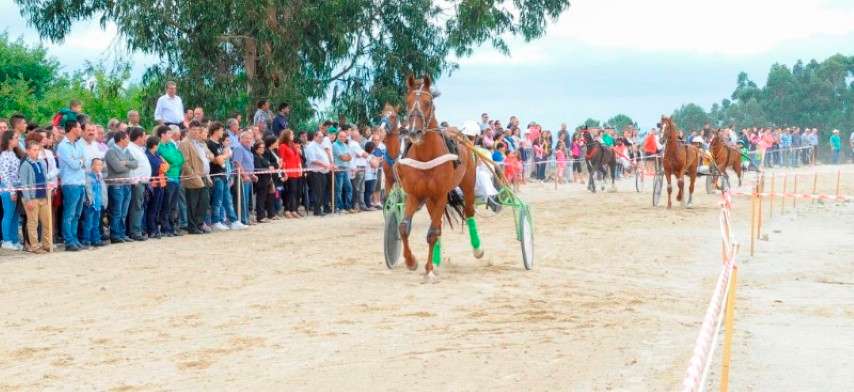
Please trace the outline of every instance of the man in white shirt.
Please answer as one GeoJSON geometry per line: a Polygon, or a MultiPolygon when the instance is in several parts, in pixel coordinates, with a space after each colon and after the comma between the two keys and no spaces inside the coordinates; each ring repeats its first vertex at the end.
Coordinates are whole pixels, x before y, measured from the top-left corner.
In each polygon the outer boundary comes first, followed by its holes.
{"type": "Polygon", "coordinates": [[[129,128],[130,140],[127,149],[133,158],[138,164],[136,168],[131,170],[129,174],[131,179],[131,197],[128,215],[129,219],[129,230],[130,238],[136,241],[144,241],[142,220],[143,222],[145,199],[145,191],[151,176],[151,165],[145,153],[145,146],[146,136],[143,128],[137,127],[129,128]]]}
{"type": "Polygon", "coordinates": [[[177,84],[173,81],[166,82],[166,93],[158,99],[154,113],[155,121],[164,125],[176,125],[183,129],[184,107],[182,100],[177,94],[177,84]]]}
{"type": "Polygon", "coordinates": [[[86,123],[84,132],[82,136],[76,143],[82,146],[84,151],[84,164],[86,169],[91,168],[91,163],[94,158],[98,158],[102,160],[105,158],[106,152],[105,146],[97,140],[97,129],[95,125],[86,123]]]}
{"type": "Polygon", "coordinates": [[[305,147],[304,153],[306,159],[307,177],[313,203],[313,211],[315,216],[323,216],[330,211],[321,211],[325,200],[329,193],[327,177],[330,169],[334,167],[322,144],[324,137],[323,133],[319,131],[309,133],[309,138],[313,140],[305,147]]]}
{"type": "Polygon", "coordinates": [[[350,177],[353,190],[353,209],[358,209],[362,211],[369,211],[364,201],[365,183],[365,175],[368,165],[367,154],[361,146],[362,137],[357,127],[350,128],[350,139],[348,145],[352,158],[350,162],[350,177]]]}

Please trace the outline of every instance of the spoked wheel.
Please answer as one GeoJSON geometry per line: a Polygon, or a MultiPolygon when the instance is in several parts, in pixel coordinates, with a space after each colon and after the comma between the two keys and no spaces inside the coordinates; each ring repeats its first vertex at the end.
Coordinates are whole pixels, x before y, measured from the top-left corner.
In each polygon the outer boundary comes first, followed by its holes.
{"type": "Polygon", "coordinates": [[[639,193],[643,191],[644,185],[644,176],[643,171],[639,168],[637,168],[635,174],[635,182],[636,192],[638,192],[639,193]]]}
{"type": "Polygon", "coordinates": [[[385,215],[384,234],[384,253],[386,266],[390,269],[394,269],[398,262],[401,255],[402,247],[402,242],[400,236],[397,214],[393,213],[389,213],[385,215]]]}
{"type": "Polygon", "coordinates": [[[534,245],[532,219],[527,207],[528,206],[522,206],[519,211],[517,225],[518,236],[521,246],[523,264],[526,270],[530,270],[533,268],[534,260],[534,245]]]}
{"type": "Polygon", "coordinates": [[[654,178],[653,183],[653,187],[652,202],[653,206],[658,206],[660,201],[663,185],[663,176],[657,174],[654,178]]]}

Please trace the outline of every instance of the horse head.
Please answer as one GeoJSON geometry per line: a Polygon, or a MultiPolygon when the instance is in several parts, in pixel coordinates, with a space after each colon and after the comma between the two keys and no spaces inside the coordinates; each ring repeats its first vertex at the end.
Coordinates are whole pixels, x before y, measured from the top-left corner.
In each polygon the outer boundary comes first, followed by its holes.
{"type": "Polygon", "coordinates": [[[416,80],[411,74],[407,79],[407,94],[406,92],[407,117],[409,128],[409,132],[408,137],[413,144],[419,144],[425,132],[438,127],[435,116],[434,95],[430,88],[432,83],[429,75],[416,80]]]}
{"type": "Polygon", "coordinates": [[[674,122],[671,117],[669,117],[662,115],[660,124],[661,130],[661,134],[662,144],[665,144],[669,141],[678,139],[678,131],[674,122]]]}

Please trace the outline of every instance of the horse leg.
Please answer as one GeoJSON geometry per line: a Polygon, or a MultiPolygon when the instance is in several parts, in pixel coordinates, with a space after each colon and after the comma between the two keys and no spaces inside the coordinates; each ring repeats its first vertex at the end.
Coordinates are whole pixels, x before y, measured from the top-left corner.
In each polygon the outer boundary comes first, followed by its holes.
{"type": "Polygon", "coordinates": [[[677,182],[678,190],[676,200],[680,202],[684,208],[687,200],[684,194],[685,189],[684,188],[685,182],[684,173],[677,173],[677,182]]]}
{"type": "Polygon", "coordinates": [[[417,270],[417,264],[410,247],[409,240],[409,235],[411,234],[412,220],[413,215],[417,211],[419,203],[415,199],[414,197],[407,197],[405,201],[404,217],[399,225],[399,230],[404,249],[405,262],[408,269],[412,271],[417,270]]]}
{"type": "Polygon", "coordinates": [[[672,192],[671,175],[670,173],[666,173],[665,176],[667,183],[667,193],[668,197],[667,202],[667,207],[669,210],[672,206],[671,197],[672,192]]]}
{"type": "Polygon", "coordinates": [[[472,170],[467,170],[460,185],[463,191],[464,203],[464,214],[466,218],[466,224],[468,228],[471,246],[473,250],[473,256],[478,259],[483,258],[484,252],[482,248],[475,218],[475,195],[474,188],[476,171],[472,170]]]}
{"type": "Polygon", "coordinates": [[[616,161],[613,161],[610,165],[611,185],[611,192],[615,192],[617,191],[615,183],[615,176],[617,168],[616,165],[616,161]]]}
{"type": "Polygon", "coordinates": [[[434,266],[438,267],[441,261],[441,240],[442,221],[447,202],[447,198],[443,196],[440,200],[429,200],[426,206],[431,219],[431,224],[427,234],[428,252],[428,258],[425,267],[424,283],[437,283],[437,277],[434,271],[434,266]]]}
{"type": "Polygon", "coordinates": [[[592,193],[596,193],[596,189],[595,180],[594,178],[598,170],[594,170],[593,167],[592,163],[588,160],[586,160],[586,164],[588,169],[588,188],[592,193]]]}
{"type": "Polygon", "coordinates": [[[692,205],[692,201],[693,195],[695,188],[695,183],[697,175],[696,170],[697,169],[695,169],[691,171],[690,176],[690,180],[688,198],[687,206],[689,209],[692,205]]]}

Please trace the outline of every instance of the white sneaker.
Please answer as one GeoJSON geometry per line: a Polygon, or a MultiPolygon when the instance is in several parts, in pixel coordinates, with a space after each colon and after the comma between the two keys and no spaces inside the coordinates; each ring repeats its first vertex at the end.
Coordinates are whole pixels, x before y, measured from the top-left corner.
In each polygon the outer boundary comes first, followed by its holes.
{"type": "Polygon", "coordinates": [[[217,232],[220,231],[226,231],[230,230],[230,228],[222,223],[220,222],[219,222],[212,225],[212,230],[217,232]]]}
{"type": "Polygon", "coordinates": [[[238,221],[239,222],[235,222],[231,223],[230,228],[232,230],[243,230],[247,228],[247,226],[238,221]]]}
{"type": "Polygon", "coordinates": [[[24,247],[22,243],[16,243],[18,244],[14,244],[14,245],[18,251],[23,251],[24,247]]]}
{"type": "Polygon", "coordinates": [[[8,241],[2,241],[2,243],[0,243],[0,248],[10,250],[15,250],[15,247],[8,241]]]}

